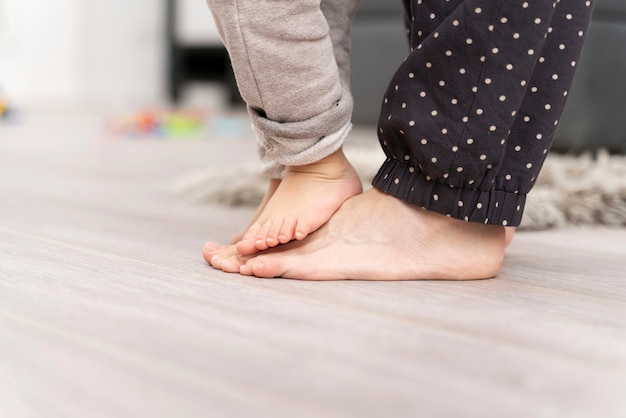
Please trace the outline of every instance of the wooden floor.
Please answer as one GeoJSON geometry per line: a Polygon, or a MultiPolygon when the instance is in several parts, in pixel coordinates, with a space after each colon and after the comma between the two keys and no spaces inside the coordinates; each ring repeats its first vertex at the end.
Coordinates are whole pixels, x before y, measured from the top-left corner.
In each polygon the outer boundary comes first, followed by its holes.
{"type": "Polygon", "coordinates": [[[199,254],[204,240],[225,240],[243,224],[252,211],[193,205],[168,188],[177,177],[199,169],[254,160],[255,151],[251,141],[219,138],[196,141],[114,139],[105,134],[104,120],[98,113],[31,113],[19,126],[0,127],[0,418],[69,418],[322,417],[626,417],[626,230],[595,228],[518,234],[508,252],[504,268],[498,279],[474,282],[308,282],[256,279],[221,273],[206,266],[199,254]]]}

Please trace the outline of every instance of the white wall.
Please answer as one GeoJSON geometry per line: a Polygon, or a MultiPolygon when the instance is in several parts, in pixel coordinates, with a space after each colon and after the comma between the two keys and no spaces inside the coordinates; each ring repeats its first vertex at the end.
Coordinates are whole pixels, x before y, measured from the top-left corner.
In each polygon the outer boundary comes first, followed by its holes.
{"type": "MultiPolygon", "coordinates": [[[[156,104],[165,98],[164,0],[0,0],[0,89],[21,105],[103,105],[107,106],[156,104]]],[[[181,9],[182,20],[193,18],[191,22],[180,22],[183,28],[181,37],[197,39],[202,38],[218,42],[211,16],[203,0],[184,0],[181,9]]]]}
{"type": "Polygon", "coordinates": [[[0,0],[5,15],[0,23],[4,26],[0,31],[0,84],[3,90],[12,97],[28,101],[36,101],[46,99],[65,101],[76,99],[80,94],[80,39],[78,35],[78,29],[80,21],[80,0],[31,1],[15,0],[0,0]]]}

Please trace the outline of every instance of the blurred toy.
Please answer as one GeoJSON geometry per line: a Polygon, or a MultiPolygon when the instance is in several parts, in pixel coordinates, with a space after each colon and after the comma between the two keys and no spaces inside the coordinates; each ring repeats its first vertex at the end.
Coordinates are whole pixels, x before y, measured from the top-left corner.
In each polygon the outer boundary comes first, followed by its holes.
{"type": "Polygon", "coordinates": [[[3,98],[4,97],[0,96],[0,117],[1,119],[5,119],[9,116],[12,111],[12,110],[9,106],[8,101],[3,98]]]}
{"type": "Polygon", "coordinates": [[[197,136],[203,133],[207,118],[206,112],[197,110],[155,111],[149,110],[140,112],[118,119],[113,122],[113,132],[132,137],[156,137],[185,138],[197,136]]]}

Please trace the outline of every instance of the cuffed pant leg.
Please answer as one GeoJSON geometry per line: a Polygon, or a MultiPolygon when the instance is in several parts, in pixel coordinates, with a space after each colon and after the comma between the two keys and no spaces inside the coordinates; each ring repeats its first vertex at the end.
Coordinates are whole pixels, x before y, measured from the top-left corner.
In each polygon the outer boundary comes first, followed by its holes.
{"type": "Polygon", "coordinates": [[[526,195],[532,187],[552,141],[582,47],[593,4],[588,0],[546,1],[502,0],[467,0],[427,2],[412,0],[410,35],[412,51],[395,74],[385,95],[379,121],[379,138],[388,158],[374,180],[374,186],[412,204],[466,221],[515,226],[520,224],[526,195]]]}
{"type": "Polygon", "coordinates": [[[348,61],[343,57],[349,49],[350,24],[359,0],[341,1],[297,0],[279,3],[255,0],[207,0],[223,40],[229,52],[238,86],[250,113],[262,156],[264,171],[274,177],[279,177],[283,165],[302,165],[317,161],[340,148],[351,127],[352,100],[346,76],[349,72],[348,61]]]}

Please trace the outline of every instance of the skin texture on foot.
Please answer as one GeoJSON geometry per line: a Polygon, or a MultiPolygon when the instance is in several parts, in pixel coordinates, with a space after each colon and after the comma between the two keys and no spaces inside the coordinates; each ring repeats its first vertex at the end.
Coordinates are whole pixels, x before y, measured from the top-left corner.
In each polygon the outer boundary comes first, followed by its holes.
{"type": "Polygon", "coordinates": [[[230,244],[234,245],[241,240],[247,231],[258,219],[262,213],[270,199],[273,195],[277,189],[280,184],[281,180],[272,178],[269,181],[268,187],[262,201],[259,205],[252,217],[250,222],[246,228],[240,231],[233,236],[230,241],[230,244]]]}
{"type": "Polygon", "coordinates": [[[328,223],[302,241],[297,241],[250,256],[243,256],[235,251],[207,261],[225,271],[266,278],[279,277],[308,280],[334,280],[349,279],[372,280],[406,280],[429,279],[462,280],[493,278],[499,272],[504,257],[505,241],[505,227],[465,222],[411,206],[376,189],[372,189],[345,202],[328,223]]]}
{"type": "Polygon", "coordinates": [[[256,220],[248,229],[240,241],[236,243],[236,251],[242,255],[248,255],[295,240],[301,240],[324,224],[341,205],[346,200],[362,192],[361,179],[340,149],[334,153],[315,163],[301,166],[291,166],[286,168],[284,176],[261,211],[256,220]]]}

